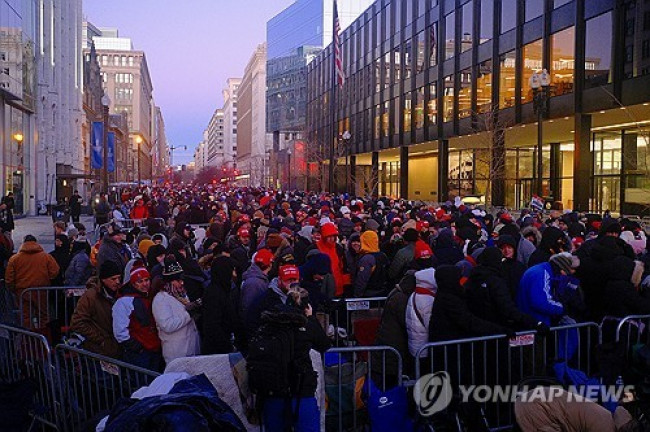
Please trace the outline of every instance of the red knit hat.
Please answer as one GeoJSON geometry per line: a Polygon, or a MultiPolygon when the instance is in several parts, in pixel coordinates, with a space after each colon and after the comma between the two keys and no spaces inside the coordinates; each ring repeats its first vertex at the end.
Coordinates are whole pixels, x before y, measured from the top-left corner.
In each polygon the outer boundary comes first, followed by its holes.
{"type": "Polygon", "coordinates": [[[331,223],[325,223],[321,228],[321,233],[322,237],[324,237],[335,236],[339,234],[338,227],[337,229],[336,225],[330,222],[331,223]]]}
{"type": "Polygon", "coordinates": [[[149,278],[150,276],[149,272],[148,271],[145,267],[137,267],[133,269],[132,269],[130,273],[129,283],[133,283],[138,281],[141,279],[149,278]]]}
{"type": "Polygon", "coordinates": [[[431,258],[433,255],[432,249],[422,240],[417,240],[415,246],[414,259],[424,259],[431,258]]]}

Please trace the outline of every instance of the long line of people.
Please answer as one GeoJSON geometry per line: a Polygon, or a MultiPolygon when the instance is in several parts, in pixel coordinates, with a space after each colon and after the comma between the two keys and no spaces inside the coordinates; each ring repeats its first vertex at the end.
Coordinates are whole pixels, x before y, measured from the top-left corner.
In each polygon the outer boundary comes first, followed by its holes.
{"type": "MultiPolygon", "coordinates": [[[[117,220],[102,228],[102,236],[92,248],[81,235],[57,237],[51,276],[65,266],[62,277],[66,284],[82,282],[90,273],[87,288],[72,317],[71,328],[87,349],[157,371],[178,357],[249,350],[251,340],[276,312],[289,305],[313,321],[317,312],[332,313],[337,309],[335,298],[387,296],[374,343],[391,346],[401,353],[408,372],[419,349],[428,342],[491,334],[513,335],[516,331],[534,329],[543,334],[552,326],[569,319],[600,321],[606,315],[622,316],[635,313],[650,313],[647,241],[643,229],[635,221],[553,210],[549,216],[524,210],[517,220],[505,210],[492,215],[458,200],[434,206],[404,200],[358,198],[342,195],[273,191],[261,189],[221,189],[210,185],[190,188],[162,188],[138,190],[122,195],[122,202],[115,204],[143,218],[146,229],[126,232],[117,220]],[[165,226],[154,217],[166,218],[165,226]]],[[[6,282],[10,283],[18,259],[31,251],[28,242],[25,250],[9,260],[6,282]]],[[[336,332],[331,326],[320,329],[311,342],[323,350],[322,336],[336,332]]]]}

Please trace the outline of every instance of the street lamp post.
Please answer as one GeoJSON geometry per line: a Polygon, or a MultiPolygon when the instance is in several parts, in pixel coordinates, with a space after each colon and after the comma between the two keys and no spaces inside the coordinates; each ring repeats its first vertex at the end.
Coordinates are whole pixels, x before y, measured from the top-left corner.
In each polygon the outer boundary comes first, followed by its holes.
{"type": "Polygon", "coordinates": [[[111,101],[108,95],[105,92],[101,99],[101,103],[103,107],[103,152],[102,175],[102,179],[103,191],[107,193],[109,188],[108,173],[108,147],[107,142],[108,138],[109,116],[109,109],[111,101]]]}
{"type": "MultiPolygon", "coordinates": [[[[173,165],[173,152],[178,149],[180,149],[187,150],[187,146],[185,145],[181,146],[171,146],[169,147],[170,163],[170,167],[174,166],[173,165]]],[[[173,174],[171,174],[170,177],[170,182],[173,181],[173,174]]]]}
{"type": "Polygon", "coordinates": [[[351,137],[350,131],[345,130],[342,136],[343,143],[345,147],[345,193],[349,193],[349,172],[350,174],[349,167],[349,144],[351,137]]]}
{"type": "Polygon", "coordinates": [[[533,92],[533,105],[534,111],[537,115],[538,128],[537,132],[538,136],[537,143],[537,156],[536,183],[535,187],[536,193],[539,197],[543,197],[543,119],[546,114],[548,102],[550,95],[549,90],[551,86],[548,70],[544,69],[540,72],[536,72],[530,77],[529,82],[533,92]]]}

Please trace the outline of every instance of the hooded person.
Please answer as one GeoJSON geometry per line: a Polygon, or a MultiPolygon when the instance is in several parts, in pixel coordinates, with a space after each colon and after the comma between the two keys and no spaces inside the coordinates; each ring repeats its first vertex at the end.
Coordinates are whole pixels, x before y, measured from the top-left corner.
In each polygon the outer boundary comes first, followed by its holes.
{"type": "Polygon", "coordinates": [[[50,254],[56,261],[59,266],[59,273],[52,283],[55,286],[61,286],[63,285],[65,273],[70,263],[70,242],[69,237],[65,234],[60,234],[55,237],[55,249],[50,254]]]}
{"type": "Polygon", "coordinates": [[[624,317],[630,315],[643,315],[650,314],[650,294],[645,290],[640,288],[644,272],[644,266],[643,262],[633,260],[625,256],[617,256],[613,261],[611,268],[611,273],[606,284],[604,294],[605,316],[624,317]]]}
{"type": "Polygon", "coordinates": [[[233,272],[235,268],[234,264],[230,258],[225,256],[221,256],[214,259],[211,269],[211,283],[206,289],[203,296],[203,328],[202,355],[221,354],[230,354],[233,350],[231,335],[236,331],[235,327],[239,320],[236,315],[235,306],[231,298],[231,294],[233,286],[233,272]]]}
{"type": "Polygon", "coordinates": [[[295,260],[297,265],[301,266],[305,262],[307,253],[311,250],[316,249],[316,245],[312,242],[312,234],[314,227],[310,225],[306,225],[301,227],[297,234],[295,238],[294,251],[295,260]]]}
{"type": "Polygon", "coordinates": [[[164,360],[168,364],[177,358],[193,356],[200,354],[200,340],[196,324],[191,313],[201,305],[200,301],[194,302],[190,301],[184,288],[183,271],[179,263],[174,260],[172,256],[165,258],[162,276],[164,283],[162,290],[156,294],[153,300],[152,310],[161,343],[164,360]]]}
{"type": "Polygon", "coordinates": [[[526,266],[517,259],[517,251],[518,243],[514,237],[506,234],[502,234],[497,241],[497,246],[501,251],[503,255],[503,259],[501,263],[502,271],[502,275],[508,287],[513,299],[515,299],[521,278],[526,270],[526,266]]]}
{"type": "Polygon", "coordinates": [[[545,334],[549,331],[543,324],[529,315],[523,313],[517,308],[512,294],[503,276],[503,255],[501,249],[494,247],[486,247],[478,257],[478,266],[473,269],[465,285],[468,308],[472,313],[480,318],[517,331],[524,330],[536,329],[545,334]]]}
{"type": "Polygon", "coordinates": [[[335,281],[336,287],[335,295],[338,297],[343,295],[346,286],[350,284],[350,279],[349,275],[346,271],[345,256],[345,252],[342,246],[337,243],[337,238],[339,233],[337,227],[332,223],[326,223],[321,228],[321,238],[317,243],[317,247],[319,251],[328,255],[330,259],[332,268],[332,273],[335,281]]]}
{"type": "Polygon", "coordinates": [[[506,235],[511,236],[516,243],[515,251],[516,253],[515,259],[527,268],[530,258],[536,250],[536,246],[527,238],[521,235],[519,227],[514,223],[510,223],[504,225],[499,232],[499,237],[506,235]]]}
{"type": "Polygon", "coordinates": [[[307,290],[314,311],[322,310],[327,308],[330,300],[334,297],[335,289],[335,285],[331,270],[331,262],[329,256],[316,250],[308,252],[305,264],[299,267],[300,275],[300,286],[307,290]]]}
{"type": "Polygon", "coordinates": [[[415,272],[415,290],[409,297],[406,309],[406,327],[408,338],[408,349],[411,355],[415,357],[422,346],[424,346],[428,341],[430,320],[432,308],[434,303],[437,289],[435,278],[435,270],[432,268],[428,268],[415,272]]]}
{"type": "Polygon", "coordinates": [[[438,265],[436,257],[433,254],[433,252],[429,245],[423,240],[420,239],[416,242],[415,247],[414,257],[409,265],[409,269],[421,270],[426,268],[435,267],[438,265]]]}
{"type": "Polygon", "coordinates": [[[558,228],[550,226],[543,230],[541,240],[534,253],[530,257],[527,264],[529,268],[541,263],[548,262],[551,256],[563,252],[570,252],[572,248],[569,240],[565,233],[558,228]]]}
{"type": "Polygon", "coordinates": [[[90,246],[86,239],[79,236],[72,244],[70,263],[64,274],[64,286],[80,286],[85,285],[88,280],[92,275],[94,270],[89,258],[90,250],[90,246]]]}
{"type": "Polygon", "coordinates": [[[354,232],[349,237],[346,249],[346,260],[347,270],[350,275],[351,280],[355,281],[354,280],[356,276],[357,263],[360,256],[361,247],[360,232],[354,232]]]}
{"type": "Polygon", "coordinates": [[[244,272],[242,281],[240,297],[237,309],[239,315],[242,320],[246,321],[251,311],[251,306],[260,300],[259,299],[267,290],[269,286],[269,274],[274,258],[273,253],[267,248],[257,249],[257,251],[253,256],[251,266],[244,272]]]}
{"type": "Polygon", "coordinates": [[[388,272],[388,277],[393,281],[399,281],[408,267],[409,263],[414,259],[416,242],[419,240],[419,234],[417,230],[413,228],[407,228],[404,232],[403,240],[404,240],[406,244],[402,248],[398,250],[390,264],[388,272]]]}
{"type": "Polygon", "coordinates": [[[387,294],[387,283],[388,279],[386,270],[389,264],[389,261],[385,254],[379,250],[379,240],[377,234],[373,231],[366,231],[360,236],[361,244],[353,286],[354,288],[353,294],[355,298],[383,296],[387,294]]]}
{"type": "Polygon", "coordinates": [[[433,249],[433,251],[440,265],[454,265],[463,259],[464,255],[461,248],[454,242],[454,235],[451,229],[447,228],[440,230],[435,242],[433,249]]]}

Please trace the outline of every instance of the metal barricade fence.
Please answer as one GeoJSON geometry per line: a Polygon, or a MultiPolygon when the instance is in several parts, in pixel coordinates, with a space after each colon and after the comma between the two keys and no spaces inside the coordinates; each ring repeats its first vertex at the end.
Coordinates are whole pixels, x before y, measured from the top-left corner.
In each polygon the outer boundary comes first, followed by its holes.
{"type": "MultiPolygon", "coordinates": [[[[34,386],[34,406],[30,413],[34,420],[55,429],[59,428],[59,413],[61,406],[61,401],[58,396],[57,376],[51,350],[46,338],[42,335],[8,325],[0,324],[0,380],[4,384],[25,384],[34,386]]],[[[16,409],[16,416],[26,407],[17,404],[16,409]]],[[[9,410],[8,406],[3,406],[3,410],[9,410]]],[[[19,399],[14,403],[21,404],[19,399]]]]}
{"type": "Polygon", "coordinates": [[[373,391],[384,391],[402,385],[402,378],[403,364],[401,355],[397,350],[389,346],[365,346],[363,347],[352,347],[332,348],[326,352],[324,365],[326,400],[326,430],[335,430],[339,431],[368,429],[369,419],[364,395],[371,396],[373,391]],[[372,379],[373,385],[369,385],[372,379]]]}
{"type": "Polygon", "coordinates": [[[550,334],[542,338],[533,331],[518,333],[515,339],[509,340],[503,335],[497,335],[431,343],[425,345],[417,352],[415,365],[416,393],[428,390],[417,386],[423,385],[420,379],[426,375],[446,372],[443,384],[447,383],[456,397],[461,396],[460,385],[466,390],[471,386],[490,388],[493,392],[499,386],[498,391],[506,392],[509,397],[507,401],[481,401],[480,405],[482,417],[491,430],[511,427],[514,422],[511,404],[513,387],[509,390],[502,386],[515,386],[523,380],[535,377],[554,375],[551,368],[554,364],[564,362],[571,368],[580,370],[589,376],[593,372],[594,360],[591,352],[592,344],[599,342],[599,326],[594,323],[581,323],[552,328],[550,334]]]}
{"type": "Polygon", "coordinates": [[[59,391],[62,398],[65,402],[61,417],[61,423],[66,431],[84,430],[83,424],[100,414],[110,410],[121,397],[130,397],[132,393],[141,387],[148,385],[160,374],[156,372],[137,367],[111,358],[66,345],[57,345],[55,353],[56,363],[59,374],[59,391]]]}
{"type": "Polygon", "coordinates": [[[132,219],[118,219],[112,218],[109,223],[98,225],[95,229],[95,240],[99,239],[102,227],[107,228],[112,222],[119,226],[124,230],[129,231],[136,227],[141,228],[146,228],[146,222],[150,219],[152,219],[158,223],[163,230],[166,226],[166,221],[161,218],[132,219]]]}
{"type": "Polygon", "coordinates": [[[338,330],[340,328],[345,329],[347,336],[347,341],[352,343],[359,342],[363,345],[370,345],[374,344],[374,338],[370,341],[355,341],[355,327],[362,325],[367,325],[376,330],[379,324],[387,298],[388,297],[370,297],[368,298],[356,298],[336,299],[332,300],[335,306],[331,315],[333,319],[335,341],[338,343],[342,338],[338,330]]]}
{"type": "MultiPolygon", "coordinates": [[[[69,287],[39,287],[26,289],[21,292],[19,300],[19,307],[20,325],[29,329],[41,331],[48,327],[47,331],[57,333],[66,331],[70,324],[71,318],[77,303],[86,290],[86,286],[73,286],[69,287]]],[[[50,336],[55,337],[54,333],[50,336]]]]}
{"type": "Polygon", "coordinates": [[[633,346],[641,343],[644,336],[646,343],[650,342],[650,332],[648,332],[648,326],[650,326],[650,315],[631,315],[620,319],[616,327],[615,336],[615,343],[623,343],[625,355],[625,360],[629,363],[633,348],[633,346]]]}

